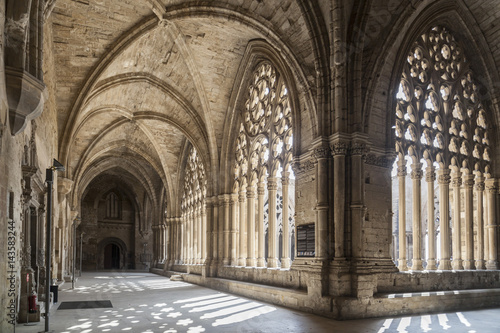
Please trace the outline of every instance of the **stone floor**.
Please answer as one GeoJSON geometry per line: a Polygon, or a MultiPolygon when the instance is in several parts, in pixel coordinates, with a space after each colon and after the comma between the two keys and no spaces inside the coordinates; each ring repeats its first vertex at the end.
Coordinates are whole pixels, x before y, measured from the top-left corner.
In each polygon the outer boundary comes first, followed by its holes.
{"type": "MultiPolygon", "coordinates": [[[[71,282],[60,286],[58,303],[52,306],[50,320],[50,331],[59,333],[86,332],[188,332],[192,333],[205,332],[340,332],[460,332],[500,332],[500,308],[492,309],[390,318],[338,321],[300,312],[179,281],[171,281],[167,278],[149,273],[135,272],[99,272],[95,273],[85,273],[77,281],[75,289],[71,289],[71,282]],[[97,300],[110,300],[113,307],[109,308],[69,310],[57,310],[61,302],[78,301],[95,301],[97,300]]],[[[33,327],[18,323],[15,332],[20,333],[44,332],[45,326],[44,319],[33,327]]]]}

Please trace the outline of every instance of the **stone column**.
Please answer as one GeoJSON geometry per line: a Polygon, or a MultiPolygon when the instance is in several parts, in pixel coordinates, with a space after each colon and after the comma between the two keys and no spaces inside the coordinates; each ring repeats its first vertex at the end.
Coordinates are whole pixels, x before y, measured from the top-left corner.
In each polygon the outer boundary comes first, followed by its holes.
{"type": "Polygon", "coordinates": [[[187,225],[187,229],[188,239],[187,245],[188,255],[187,254],[188,260],[188,264],[193,264],[194,260],[192,259],[194,258],[193,253],[194,243],[193,232],[193,228],[194,210],[192,206],[190,206],[189,209],[187,225]]]}
{"type": "Polygon", "coordinates": [[[187,264],[187,218],[185,214],[182,218],[181,223],[181,228],[182,244],[181,248],[182,248],[181,258],[180,262],[183,264],[187,264]]]}
{"type": "Polygon", "coordinates": [[[239,211],[240,215],[239,220],[240,223],[239,228],[239,259],[238,266],[245,266],[247,254],[245,233],[246,229],[246,199],[245,186],[241,186],[239,194],[239,211]]]}
{"type": "Polygon", "coordinates": [[[201,264],[205,264],[207,257],[207,221],[206,206],[206,202],[202,201],[201,205],[201,209],[200,213],[201,217],[201,229],[200,227],[201,233],[201,264]]]}
{"type": "MultiPolygon", "coordinates": [[[[352,254],[354,258],[361,259],[358,263],[362,266],[362,261],[365,256],[365,243],[363,237],[363,225],[365,218],[366,210],[364,194],[364,157],[367,151],[366,144],[362,142],[354,142],[351,148],[351,189],[352,187],[351,200],[352,228],[352,254]]],[[[355,285],[356,294],[358,289],[355,285]]]]}
{"type": "Polygon", "coordinates": [[[453,217],[452,240],[453,253],[452,255],[453,259],[452,264],[454,270],[462,270],[463,268],[461,253],[461,198],[460,200],[461,193],[461,189],[462,181],[461,174],[457,169],[453,175],[452,181],[453,195],[453,217]]]}
{"type": "Polygon", "coordinates": [[[267,262],[268,264],[268,268],[274,268],[278,267],[277,248],[277,238],[276,211],[276,207],[277,183],[277,179],[274,177],[268,177],[268,208],[269,212],[268,217],[268,258],[267,262]]]}
{"type": "Polygon", "coordinates": [[[224,213],[224,242],[223,265],[229,265],[230,263],[229,252],[230,254],[230,244],[229,240],[230,232],[230,225],[229,227],[230,221],[230,196],[228,195],[224,195],[223,201],[224,213]]]}
{"type": "Polygon", "coordinates": [[[412,181],[413,202],[412,209],[413,249],[412,270],[423,270],[421,255],[422,243],[422,234],[421,205],[421,180],[423,176],[421,163],[413,163],[411,175],[412,181]]]}
{"type": "Polygon", "coordinates": [[[487,229],[489,246],[488,247],[489,252],[486,267],[489,270],[494,270],[498,269],[497,254],[497,228],[495,211],[496,207],[495,202],[497,191],[498,190],[496,180],[492,178],[488,178],[485,183],[487,192],[488,220],[487,229]]]}
{"type": "Polygon", "coordinates": [[[206,241],[206,257],[205,264],[208,270],[212,263],[213,253],[213,216],[213,208],[212,197],[208,197],[205,199],[206,213],[206,235],[205,233],[206,241]]]}
{"type": "Polygon", "coordinates": [[[334,254],[335,258],[344,258],[345,256],[344,234],[345,212],[345,168],[345,156],[347,152],[347,144],[344,142],[337,142],[332,145],[332,150],[334,165],[334,178],[333,182],[334,190],[333,194],[335,203],[334,208],[334,254]]]}
{"type": "Polygon", "coordinates": [[[477,225],[477,249],[475,265],[476,265],[476,269],[485,269],[484,250],[484,224],[485,220],[483,214],[484,214],[483,205],[483,199],[485,186],[484,182],[484,178],[480,172],[476,172],[475,184],[474,189],[476,193],[477,203],[476,217],[477,225]]]}
{"type": "Polygon", "coordinates": [[[428,257],[426,269],[429,270],[434,270],[437,268],[436,263],[436,249],[435,220],[434,197],[434,182],[436,179],[435,173],[435,169],[431,166],[426,168],[427,195],[428,199],[428,257]]]}
{"type": "Polygon", "coordinates": [[[291,264],[290,255],[290,244],[289,221],[289,210],[288,206],[289,198],[289,180],[290,172],[282,172],[282,196],[283,200],[282,217],[283,232],[282,235],[282,249],[281,268],[286,269],[290,268],[290,262],[291,264]]]}
{"type": "Polygon", "coordinates": [[[212,266],[217,266],[219,265],[219,261],[220,259],[218,255],[218,245],[220,240],[218,239],[219,227],[218,223],[219,215],[219,207],[218,198],[215,196],[213,196],[212,203],[212,219],[211,223],[212,227],[212,262],[212,266]]]}
{"type": "Polygon", "coordinates": [[[232,194],[230,198],[231,214],[231,237],[230,251],[231,259],[230,264],[236,267],[238,258],[237,247],[237,237],[238,221],[237,216],[238,198],[237,194],[232,194]]]}
{"type": "Polygon", "coordinates": [[[464,174],[463,179],[465,194],[464,192],[465,202],[465,257],[463,263],[464,269],[475,269],[474,258],[474,242],[473,217],[474,213],[473,196],[474,176],[471,172],[467,174],[464,174]]]}
{"type": "Polygon", "coordinates": [[[202,264],[202,254],[201,256],[202,248],[202,244],[201,246],[202,240],[202,228],[201,203],[201,199],[197,204],[196,225],[196,231],[195,236],[197,239],[197,244],[196,259],[197,257],[196,263],[198,264],[202,264]]]}
{"type": "Polygon", "coordinates": [[[438,172],[439,196],[440,218],[440,237],[441,243],[440,247],[441,257],[439,263],[438,270],[451,270],[450,251],[450,240],[449,217],[449,186],[451,178],[450,175],[450,169],[446,168],[444,169],[439,169],[438,172]]]}
{"type": "Polygon", "coordinates": [[[258,201],[258,212],[257,216],[258,220],[257,219],[258,229],[258,252],[257,267],[266,267],[265,250],[265,241],[264,218],[264,205],[265,187],[263,182],[259,182],[257,187],[258,201]]]}
{"type": "Polygon", "coordinates": [[[407,264],[406,247],[406,184],[405,184],[407,173],[407,169],[405,165],[406,162],[403,157],[398,163],[398,170],[397,177],[398,175],[399,195],[398,203],[399,205],[399,214],[398,219],[399,223],[398,227],[399,231],[399,250],[398,269],[401,271],[406,271],[408,268],[407,264]]]}
{"type": "Polygon", "coordinates": [[[251,267],[256,266],[255,249],[255,186],[248,186],[247,189],[247,251],[246,266],[251,267]]]}
{"type": "Polygon", "coordinates": [[[315,241],[315,257],[319,260],[326,260],[328,257],[328,207],[329,209],[328,200],[328,158],[330,154],[329,148],[323,147],[314,149],[314,157],[316,160],[316,193],[317,203],[315,208],[316,212],[315,241]]]}

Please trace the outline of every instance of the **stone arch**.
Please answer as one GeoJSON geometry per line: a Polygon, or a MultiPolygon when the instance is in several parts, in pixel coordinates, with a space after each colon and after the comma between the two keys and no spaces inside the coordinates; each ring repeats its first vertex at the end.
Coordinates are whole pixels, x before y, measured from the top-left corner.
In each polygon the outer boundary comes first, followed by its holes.
{"type": "MultiPolygon", "coordinates": [[[[306,118],[310,123],[312,127],[311,139],[318,135],[317,115],[313,108],[306,110],[302,110],[300,98],[301,94],[296,83],[301,81],[300,76],[300,70],[295,69],[290,67],[291,62],[282,58],[282,54],[265,41],[259,39],[251,41],[246,48],[245,53],[240,63],[239,69],[234,83],[224,127],[230,129],[225,133],[221,153],[221,158],[222,192],[227,193],[231,192],[233,186],[234,172],[232,165],[233,163],[233,153],[239,129],[240,119],[240,111],[244,106],[246,90],[247,85],[250,81],[257,64],[263,61],[268,61],[275,66],[277,70],[283,77],[290,92],[291,99],[292,117],[294,132],[294,142],[292,156],[299,156],[302,152],[302,145],[307,146],[308,142],[304,140],[301,132],[304,126],[302,118],[303,113],[307,114],[306,118]]],[[[311,107],[312,102],[309,100],[304,103],[311,107]]]]}
{"type": "Polygon", "coordinates": [[[97,269],[104,269],[104,251],[107,245],[115,244],[120,250],[120,270],[128,268],[129,263],[128,260],[128,250],[124,241],[119,238],[115,237],[109,237],[98,241],[97,249],[97,269]]]}
{"type": "Polygon", "coordinates": [[[385,119],[385,137],[372,136],[374,144],[384,146],[388,149],[392,149],[394,141],[394,133],[392,129],[395,119],[394,113],[387,110],[394,110],[395,106],[393,98],[397,91],[395,82],[399,82],[399,74],[402,70],[403,61],[414,40],[428,27],[435,24],[440,24],[449,27],[453,32],[460,31],[456,38],[467,42],[467,49],[485,51],[472,53],[467,57],[475,63],[474,71],[481,79],[481,85],[487,89],[488,93],[486,104],[495,116],[492,127],[497,128],[498,120],[498,98],[500,91],[494,83],[499,81],[497,71],[485,69],[496,67],[483,35],[468,9],[461,2],[444,0],[427,5],[421,5],[416,9],[408,5],[405,12],[393,27],[389,35],[373,54],[378,54],[376,60],[372,61],[372,78],[368,84],[367,96],[363,102],[363,130],[369,133],[373,131],[369,124],[378,123],[371,120],[377,117],[385,119]],[[375,101],[375,96],[385,96],[385,100],[375,101]]]}

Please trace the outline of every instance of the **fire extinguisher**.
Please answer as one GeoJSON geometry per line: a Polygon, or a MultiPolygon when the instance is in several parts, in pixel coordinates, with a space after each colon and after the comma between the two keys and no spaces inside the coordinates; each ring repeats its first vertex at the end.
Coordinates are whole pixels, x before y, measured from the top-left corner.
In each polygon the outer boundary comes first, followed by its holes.
{"type": "Polygon", "coordinates": [[[28,296],[29,306],[29,313],[36,313],[37,311],[37,295],[35,291],[34,290],[30,296],[28,296]]]}

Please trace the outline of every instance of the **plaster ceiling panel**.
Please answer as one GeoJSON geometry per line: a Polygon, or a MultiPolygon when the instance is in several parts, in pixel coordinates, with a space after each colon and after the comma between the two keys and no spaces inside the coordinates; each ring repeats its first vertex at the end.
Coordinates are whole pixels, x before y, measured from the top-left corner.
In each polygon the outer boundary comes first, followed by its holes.
{"type": "MultiPolygon", "coordinates": [[[[167,88],[159,86],[147,80],[138,79],[140,80],[131,79],[122,81],[102,89],[97,93],[91,96],[84,109],[80,114],[77,123],[81,122],[89,113],[101,108],[104,105],[115,106],[129,111],[129,117],[136,116],[142,113],[153,113],[175,122],[178,126],[192,133],[192,135],[202,142],[204,141],[201,133],[203,124],[191,106],[183,101],[180,92],[170,91],[166,92],[167,88]]],[[[109,117],[115,117],[112,113],[109,117]]]]}
{"type": "Polygon", "coordinates": [[[177,90],[182,92],[183,97],[197,110],[201,110],[201,106],[192,77],[178,46],[174,42],[171,37],[168,26],[157,25],[158,26],[144,34],[133,42],[123,51],[118,55],[112,61],[99,77],[100,80],[126,73],[129,75],[142,75],[146,73],[158,78],[160,80],[165,82],[177,90]]]}
{"type": "Polygon", "coordinates": [[[177,181],[179,174],[178,166],[182,151],[186,138],[184,134],[179,129],[172,125],[161,121],[148,119],[142,119],[139,121],[142,126],[145,126],[152,135],[157,146],[161,161],[164,166],[165,172],[169,174],[172,182],[171,187],[176,188],[177,186],[177,181]]]}
{"type": "Polygon", "coordinates": [[[185,36],[186,43],[190,50],[194,61],[198,68],[210,110],[209,120],[212,124],[218,147],[221,146],[224,130],[224,122],[237,71],[249,40],[260,37],[260,34],[237,22],[224,20],[217,18],[199,18],[186,18],[180,19],[175,23],[185,36]]]}
{"type": "MultiPolygon", "coordinates": [[[[69,160],[70,172],[74,172],[97,155],[101,154],[104,150],[120,146],[142,147],[143,149],[147,149],[146,147],[151,146],[151,142],[143,131],[137,128],[136,124],[123,117],[118,117],[115,119],[109,119],[109,111],[95,113],[90,117],[80,126],[76,136],[72,142],[71,153],[69,160]]],[[[159,165],[159,157],[154,148],[148,151],[148,153],[152,161],[159,165]]]]}
{"type": "Polygon", "coordinates": [[[126,31],[130,29],[145,17],[153,14],[147,1],[127,0],[92,0],[84,1],[58,0],[51,16],[53,35],[53,43],[57,82],[58,128],[61,134],[73,103],[83,84],[86,77],[90,71],[100,60],[114,42],[126,31]]]}

